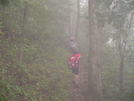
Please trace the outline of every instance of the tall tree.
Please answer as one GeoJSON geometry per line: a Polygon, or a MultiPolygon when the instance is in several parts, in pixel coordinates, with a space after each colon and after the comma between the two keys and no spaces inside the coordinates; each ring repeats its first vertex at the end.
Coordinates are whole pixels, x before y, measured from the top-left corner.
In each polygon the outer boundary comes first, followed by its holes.
{"type": "MultiPolygon", "coordinates": [[[[128,34],[124,35],[126,36],[124,38],[122,34],[124,34],[123,31],[124,31],[123,28],[120,28],[120,32],[121,36],[120,37],[119,50],[120,61],[119,74],[119,97],[121,98],[123,91],[123,83],[124,79],[123,81],[124,77],[123,73],[124,71],[124,61],[125,57],[124,54],[126,49],[127,43],[127,41],[126,41],[128,38],[128,34]]],[[[129,31],[130,30],[133,19],[134,12],[132,12],[130,19],[129,25],[128,26],[129,31]]]]}
{"type": "MultiPolygon", "coordinates": [[[[115,17],[113,20],[112,18],[113,22],[113,27],[115,27],[117,31],[117,35],[115,36],[119,36],[116,39],[117,44],[115,45],[118,45],[118,49],[120,61],[119,70],[119,96],[121,99],[123,90],[123,86],[124,74],[123,76],[124,68],[124,64],[125,54],[124,54],[126,49],[127,43],[128,34],[125,29],[125,24],[129,22],[126,21],[127,17],[127,13],[128,15],[132,9],[131,6],[127,2],[127,1],[125,2],[121,0],[116,0],[118,1],[113,2],[113,7],[111,7],[111,17],[115,17]]],[[[132,20],[133,16],[133,14],[132,14],[130,22],[132,20]]],[[[131,22],[128,27],[130,29],[131,22]]]]}
{"type": "Polygon", "coordinates": [[[75,38],[78,39],[79,26],[79,22],[80,10],[80,0],[77,0],[77,18],[76,25],[75,38]]]}
{"type": "Polygon", "coordinates": [[[69,31],[69,35],[71,35],[71,11],[70,4],[70,0],[68,0],[68,15],[69,13],[68,22],[69,22],[68,27],[69,31]]]}
{"type": "Polygon", "coordinates": [[[24,47],[24,43],[26,31],[26,27],[27,19],[27,14],[28,6],[27,2],[23,2],[25,3],[24,6],[23,16],[22,25],[21,31],[22,37],[22,39],[20,51],[20,56],[19,61],[21,67],[23,55],[24,47]]]}
{"type": "Polygon", "coordinates": [[[100,59],[100,53],[99,49],[100,51],[99,42],[99,37],[98,30],[96,22],[97,21],[95,11],[95,7],[94,0],[88,0],[89,12],[89,93],[91,101],[101,101],[102,99],[102,92],[101,77],[100,59]]]}

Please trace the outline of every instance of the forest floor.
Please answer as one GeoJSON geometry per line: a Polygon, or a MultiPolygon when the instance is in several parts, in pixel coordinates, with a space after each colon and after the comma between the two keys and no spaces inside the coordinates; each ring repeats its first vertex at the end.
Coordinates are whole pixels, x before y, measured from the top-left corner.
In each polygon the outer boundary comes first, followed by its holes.
{"type": "Polygon", "coordinates": [[[75,84],[73,84],[73,79],[72,81],[70,80],[71,81],[70,94],[70,101],[89,101],[88,94],[87,93],[86,78],[87,78],[86,69],[85,67],[81,65],[79,69],[79,87],[75,87],[75,84]]]}

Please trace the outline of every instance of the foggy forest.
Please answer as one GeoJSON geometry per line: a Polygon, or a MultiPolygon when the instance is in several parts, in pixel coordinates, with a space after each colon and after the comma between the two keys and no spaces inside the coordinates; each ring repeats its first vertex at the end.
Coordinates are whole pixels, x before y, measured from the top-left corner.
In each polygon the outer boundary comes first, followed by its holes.
{"type": "Polygon", "coordinates": [[[0,101],[134,101],[134,52],[134,7],[134,0],[0,0],[0,101]]]}

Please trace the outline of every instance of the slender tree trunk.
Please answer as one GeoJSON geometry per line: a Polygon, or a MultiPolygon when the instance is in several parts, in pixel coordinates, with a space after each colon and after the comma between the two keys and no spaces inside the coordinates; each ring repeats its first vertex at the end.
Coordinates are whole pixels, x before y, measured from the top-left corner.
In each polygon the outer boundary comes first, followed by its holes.
{"type": "MultiPolygon", "coordinates": [[[[122,48],[124,48],[122,47],[122,43],[120,43],[120,45],[119,44],[120,68],[119,68],[119,96],[121,98],[122,95],[122,89],[123,89],[123,70],[124,70],[124,54],[123,54],[123,51],[122,48]]],[[[122,42],[122,41],[121,41],[122,42]]]]}
{"type": "Polygon", "coordinates": [[[71,5],[76,3],[76,1],[75,0],[71,1],[73,0],[69,0],[70,4],[70,35],[75,37],[76,25],[76,15],[73,11],[72,13],[72,9],[74,12],[76,9],[76,5],[72,6],[71,5]]]}
{"type": "MultiPolygon", "coordinates": [[[[124,54],[127,42],[121,38],[123,37],[121,36],[120,37],[119,51],[120,61],[119,74],[119,98],[121,98],[123,89],[123,79],[124,75],[123,77],[124,67],[124,54]]],[[[132,22],[134,14],[134,12],[133,12],[130,19],[130,23],[128,28],[130,29],[131,27],[132,22]]],[[[126,35],[126,40],[128,36],[129,35],[126,35]]],[[[122,30],[120,27],[120,32],[121,34],[121,30],[122,30]]]]}
{"type": "Polygon", "coordinates": [[[89,6],[89,19],[90,17],[89,22],[89,71],[88,69],[89,75],[88,81],[89,89],[89,94],[91,101],[101,101],[102,99],[102,92],[101,77],[100,59],[100,53],[99,49],[100,51],[99,42],[100,44],[99,40],[99,36],[97,26],[95,23],[96,17],[94,9],[95,6],[93,0],[88,0],[89,6]]]}
{"type": "Polygon", "coordinates": [[[134,13],[133,11],[132,13],[130,21],[129,28],[130,29],[132,24],[134,13]]]}
{"type": "Polygon", "coordinates": [[[70,4],[70,0],[68,2],[68,7],[69,19],[68,17],[69,21],[69,34],[71,37],[71,11],[70,4]]]}
{"type": "Polygon", "coordinates": [[[76,25],[75,38],[78,39],[79,26],[79,22],[80,10],[80,4],[79,6],[80,0],[77,0],[77,18],[76,25]]]}
{"type": "Polygon", "coordinates": [[[19,62],[21,68],[23,56],[24,46],[24,42],[26,30],[26,26],[27,18],[27,8],[28,10],[27,2],[25,2],[24,12],[23,16],[22,29],[21,27],[22,32],[21,30],[22,34],[22,39],[20,51],[20,55],[19,62]]]}

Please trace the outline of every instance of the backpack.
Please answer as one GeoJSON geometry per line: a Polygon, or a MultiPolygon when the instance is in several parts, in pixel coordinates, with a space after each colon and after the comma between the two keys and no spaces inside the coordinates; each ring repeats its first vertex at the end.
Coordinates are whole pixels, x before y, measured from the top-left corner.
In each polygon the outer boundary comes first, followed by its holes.
{"type": "Polygon", "coordinates": [[[71,48],[77,47],[76,46],[76,45],[74,41],[71,41],[70,44],[71,48]]]}
{"type": "Polygon", "coordinates": [[[73,68],[78,67],[78,60],[76,56],[74,55],[72,55],[69,60],[68,62],[69,68],[73,68]]]}

